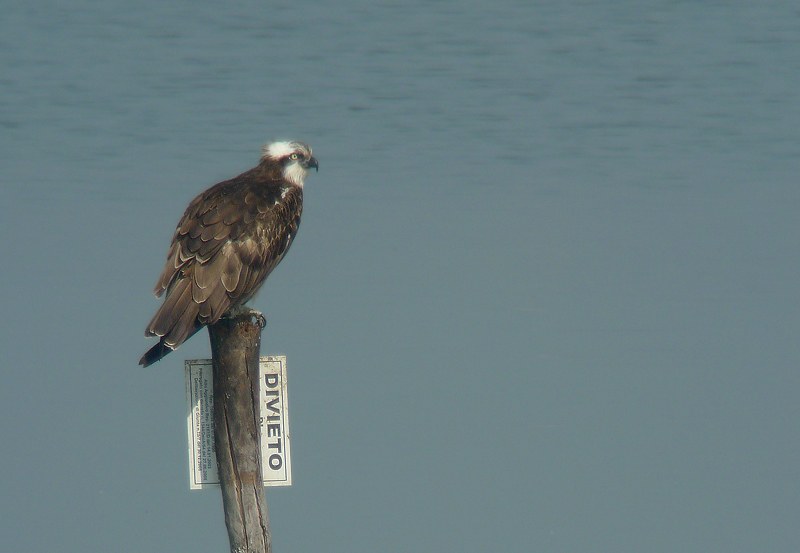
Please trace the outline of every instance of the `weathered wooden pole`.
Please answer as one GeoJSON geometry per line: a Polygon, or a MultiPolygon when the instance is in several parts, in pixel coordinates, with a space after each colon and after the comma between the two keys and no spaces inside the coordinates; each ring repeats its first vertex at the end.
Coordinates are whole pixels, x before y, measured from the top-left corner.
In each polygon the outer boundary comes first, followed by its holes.
{"type": "Polygon", "coordinates": [[[265,322],[261,313],[249,312],[220,320],[209,328],[212,355],[215,447],[227,529],[232,553],[272,553],[266,498],[262,479],[262,464],[260,450],[259,390],[259,363],[261,332],[265,322]]]}

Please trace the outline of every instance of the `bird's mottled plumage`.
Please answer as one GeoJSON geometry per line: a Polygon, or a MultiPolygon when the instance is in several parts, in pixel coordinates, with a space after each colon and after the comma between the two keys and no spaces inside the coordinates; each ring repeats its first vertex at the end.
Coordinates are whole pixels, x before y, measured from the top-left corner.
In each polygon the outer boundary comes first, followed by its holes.
{"type": "Polygon", "coordinates": [[[231,310],[240,307],[253,297],[270,273],[282,259],[295,237],[301,219],[304,178],[310,168],[319,168],[309,146],[298,142],[275,142],[264,147],[260,163],[254,168],[232,179],[219,183],[202,193],[191,202],[178,225],[167,258],[167,263],[153,292],[159,297],[166,292],[165,300],[146,329],[145,336],[160,336],[160,341],[143,356],[139,363],[147,367],[176,348],[205,325],[214,323],[231,310]]]}

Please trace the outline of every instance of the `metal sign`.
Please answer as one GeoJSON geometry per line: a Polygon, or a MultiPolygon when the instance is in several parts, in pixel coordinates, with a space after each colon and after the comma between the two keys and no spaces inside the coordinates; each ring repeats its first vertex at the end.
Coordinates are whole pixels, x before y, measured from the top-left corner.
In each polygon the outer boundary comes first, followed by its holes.
{"type": "MultiPolygon", "coordinates": [[[[291,486],[290,438],[288,416],[286,364],[286,356],[260,357],[260,419],[262,466],[262,478],[265,486],[291,486]]],[[[213,433],[213,381],[211,360],[186,360],[185,365],[188,418],[189,458],[190,489],[198,489],[219,485],[213,433]]]]}

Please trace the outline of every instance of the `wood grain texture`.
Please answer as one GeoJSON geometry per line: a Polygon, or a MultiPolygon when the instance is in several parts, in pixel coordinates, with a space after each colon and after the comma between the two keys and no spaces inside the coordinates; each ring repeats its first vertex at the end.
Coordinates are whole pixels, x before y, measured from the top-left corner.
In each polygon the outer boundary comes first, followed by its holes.
{"type": "Polygon", "coordinates": [[[260,447],[259,395],[259,360],[263,316],[250,312],[230,318],[224,318],[208,327],[211,342],[214,386],[214,431],[218,469],[231,553],[259,553],[272,552],[266,499],[262,478],[260,447]]]}

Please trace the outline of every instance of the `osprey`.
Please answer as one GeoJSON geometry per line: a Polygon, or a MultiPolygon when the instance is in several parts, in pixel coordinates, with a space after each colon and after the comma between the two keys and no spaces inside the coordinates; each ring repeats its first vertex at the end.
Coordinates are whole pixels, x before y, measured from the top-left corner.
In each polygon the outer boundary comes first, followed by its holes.
{"type": "Polygon", "coordinates": [[[167,263],[153,292],[159,298],[166,290],[166,298],[145,330],[146,337],[159,336],[161,341],[143,355],[139,363],[145,367],[157,361],[175,349],[204,326],[212,324],[233,310],[241,307],[254,296],[272,270],[276,267],[288,250],[296,234],[301,218],[304,180],[311,167],[318,170],[318,164],[308,144],[293,142],[272,142],[263,148],[259,164],[254,168],[230,180],[218,183],[195,198],[189,205],[177,226],[167,258],[167,263]]]}

